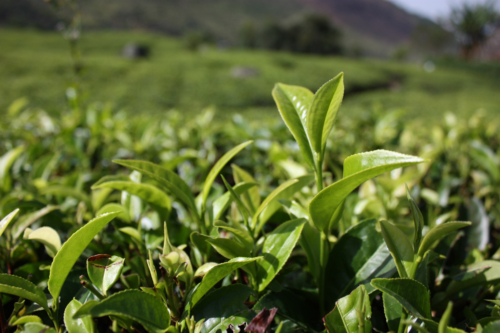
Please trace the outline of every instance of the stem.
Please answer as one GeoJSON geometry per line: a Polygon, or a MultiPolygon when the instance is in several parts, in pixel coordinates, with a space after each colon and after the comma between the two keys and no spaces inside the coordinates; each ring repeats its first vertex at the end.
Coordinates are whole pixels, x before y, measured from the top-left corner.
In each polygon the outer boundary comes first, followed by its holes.
{"type": "Polygon", "coordinates": [[[405,331],[406,324],[403,323],[406,321],[407,315],[407,313],[403,308],[402,312],[398,329],[398,333],[404,333],[405,331]]]}
{"type": "Polygon", "coordinates": [[[320,310],[321,316],[325,315],[325,275],[326,266],[328,261],[328,251],[329,247],[327,235],[324,231],[321,231],[320,238],[320,272],[318,284],[320,303],[320,310]]]}
{"type": "Polygon", "coordinates": [[[106,297],[103,295],[102,295],[92,283],[85,279],[84,275],[80,276],[80,282],[83,287],[87,289],[93,294],[101,300],[102,300],[106,297]]]}
{"type": "Polygon", "coordinates": [[[317,161],[316,170],[316,180],[317,192],[320,192],[323,188],[323,181],[322,170],[323,160],[321,159],[317,161]]]}

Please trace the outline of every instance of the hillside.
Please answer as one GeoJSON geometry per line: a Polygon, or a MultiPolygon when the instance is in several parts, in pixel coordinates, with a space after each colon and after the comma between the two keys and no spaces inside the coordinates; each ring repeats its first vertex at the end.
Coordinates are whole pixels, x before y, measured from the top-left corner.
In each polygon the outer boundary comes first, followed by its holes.
{"type": "MultiPolygon", "coordinates": [[[[224,40],[233,45],[237,44],[241,26],[246,22],[252,22],[257,28],[271,21],[288,21],[305,12],[327,14],[344,32],[344,42],[348,45],[355,45],[371,49],[375,54],[388,53],[392,47],[408,40],[415,26],[421,19],[385,0],[231,0],[171,0],[167,1],[151,0],[89,0],[80,2],[83,15],[83,24],[86,29],[136,29],[167,33],[171,35],[180,35],[193,30],[206,31],[219,40],[224,40]],[[373,48],[376,44],[380,44],[377,50],[373,48]]],[[[67,18],[68,14],[58,12],[48,3],[41,0],[3,0],[0,4],[0,25],[20,27],[30,26],[48,29],[55,27],[58,21],[67,18]]]]}

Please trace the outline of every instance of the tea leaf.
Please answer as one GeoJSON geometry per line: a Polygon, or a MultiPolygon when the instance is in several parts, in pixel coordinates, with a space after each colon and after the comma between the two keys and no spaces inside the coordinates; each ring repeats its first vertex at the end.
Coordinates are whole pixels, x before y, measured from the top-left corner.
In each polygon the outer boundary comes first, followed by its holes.
{"type": "Polygon", "coordinates": [[[344,162],[344,178],[327,187],[317,194],[310,203],[309,210],[314,224],[319,230],[326,231],[331,223],[337,209],[348,195],[361,184],[368,180],[391,170],[424,162],[423,159],[416,157],[383,150],[378,150],[370,152],[349,156],[344,162]]]}
{"type": "Polygon", "coordinates": [[[415,232],[413,233],[415,234],[413,244],[414,251],[418,251],[416,250],[419,249],[421,243],[422,237],[422,232],[424,224],[424,220],[421,212],[417,205],[411,196],[408,187],[406,186],[407,193],[407,197],[410,204],[410,209],[413,217],[414,225],[415,232]]]}
{"type": "Polygon", "coordinates": [[[381,228],[383,237],[388,248],[395,262],[400,278],[409,277],[412,271],[414,258],[414,253],[412,245],[404,233],[398,228],[392,224],[386,221],[380,221],[381,228]]]}
{"type": "Polygon", "coordinates": [[[3,293],[18,296],[27,299],[36,303],[42,307],[49,313],[49,310],[46,296],[42,290],[29,281],[15,275],[3,274],[0,273],[0,293],[3,293]]]}
{"type": "Polygon", "coordinates": [[[394,279],[373,279],[371,283],[373,287],[382,291],[395,299],[410,313],[418,318],[427,319],[431,319],[429,292],[424,285],[414,280],[406,278],[398,278],[394,279]]]}
{"type": "Polygon", "coordinates": [[[131,169],[135,170],[156,180],[161,185],[170,191],[188,207],[194,215],[197,213],[194,197],[189,186],[175,173],[163,167],[146,161],[126,160],[114,160],[113,162],[131,169]]]}
{"type": "Polygon", "coordinates": [[[343,81],[344,73],[341,73],[326,83],[317,91],[312,100],[308,111],[307,112],[307,123],[306,121],[307,131],[312,149],[319,156],[319,160],[322,162],[326,145],[327,139],[333,127],[336,116],[343,98],[344,90],[344,85],[343,81]]]}
{"type": "Polygon", "coordinates": [[[68,333],[94,333],[94,324],[92,318],[89,316],[78,318],[73,318],[74,314],[83,306],[78,300],[74,299],[67,305],[64,314],[64,322],[68,333]]]}
{"type": "Polygon", "coordinates": [[[54,257],[61,248],[61,243],[60,238],[57,232],[53,229],[49,227],[41,227],[33,231],[30,229],[25,229],[24,239],[38,241],[45,245],[46,250],[50,257],[54,257]]]}
{"type": "Polygon", "coordinates": [[[258,265],[256,279],[259,292],[263,291],[284,266],[291,254],[299,238],[306,220],[304,219],[296,219],[282,224],[268,235],[264,243],[262,252],[264,259],[256,264],[258,265]]]}
{"type": "Polygon", "coordinates": [[[394,298],[390,296],[386,293],[382,293],[384,312],[387,324],[390,331],[397,332],[399,327],[402,312],[403,308],[401,304],[394,298]]]}
{"type": "Polygon", "coordinates": [[[18,147],[13,149],[9,151],[0,157],[0,190],[5,192],[9,190],[11,185],[11,181],[9,173],[10,168],[18,157],[23,153],[25,149],[22,145],[18,147]]]}
{"type": "MultiPolygon", "coordinates": [[[[230,205],[233,200],[233,196],[230,191],[228,191],[214,201],[212,205],[213,209],[213,215],[215,221],[219,220],[230,205]]],[[[257,185],[256,183],[239,183],[232,188],[236,194],[241,195],[246,191],[257,185]]]]}
{"type": "Polygon", "coordinates": [[[329,333],[339,333],[343,332],[348,333],[370,333],[372,330],[371,319],[371,307],[369,297],[364,285],[361,285],[349,295],[338,300],[334,309],[328,314],[324,318],[325,325],[329,333]]]}
{"type": "Polygon", "coordinates": [[[240,284],[234,284],[232,285],[224,286],[207,294],[203,299],[199,301],[191,311],[191,315],[198,321],[202,319],[221,320],[241,311],[247,310],[247,306],[243,303],[254,293],[251,288],[246,285],[240,284]]]}
{"type": "Polygon", "coordinates": [[[113,286],[118,279],[120,275],[123,268],[124,263],[124,259],[117,256],[112,256],[104,254],[98,254],[100,255],[95,255],[87,259],[87,272],[90,279],[93,284],[106,296],[109,288],[113,286]]]}
{"type": "Polygon", "coordinates": [[[143,183],[139,183],[128,181],[106,180],[106,176],[98,182],[98,184],[93,184],[92,189],[107,188],[111,188],[113,189],[127,192],[140,198],[145,201],[166,209],[171,211],[171,205],[170,198],[162,191],[156,187],[152,185],[143,183]]]}
{"type": "MultiPolygon", "coordinates": [[[[260,199],[260,195],[258,187],[253,187],[247,190],[249,191],[244,195],[243,200],[251,210],[252,214],[255,213],[255,209],[259,206],[261,201],[260,199]]],[[[233,170],[233,176],[236,183],[256,183],[255,179],[247,172],[236,165],[232,164],[231,166],[233,170]]]]}
{"type": "Polygon", "coordinates": [[[368,220],[360,223],[349,229],[335,244],[328,257],[328,261],[325,271],[325,281],[328,281],[325,286],[326,298],[325,310],[329,310],[333,308],[336,300],[347,295],[361,284],[365,285],[370,293],[373,289],[369,283],[373,278],[382,277],[390,277],[394,270],[394,264],[388,249],[385,243],[381,233],[376,230],[376,220],[368,220]]]}
{"type": "Polygon", "coordinates": [[[297,142],[301,151],[305,161],[313,170],[316,168],[313,157],[311,145],[306,130],[306,122],[307,112],[314,95],[311,91],[303,87],[287,85],[279,83],[273,89],[272,94],[282,118],[297,142]]]}
{"type": "Polygon", "coordinates": [[[258,260],[263,257],[249,258],[240,258],[242,257],[232,259],[227,262],[218,265],[209,270],[199,285],[194,291],[189,302],[191,308],[218,282],[225,277],[230,273],[239,268],[247,264],[258,260]]]}
{"type": "Polygon", "coordinates": [[[99,231],[108,223],[120,213],[117,212],[99,216],[90,221],[76,232],[64,243],[52,262],[48,283],[48,288],[54,299],[57,300],[65,280],[69,273],[81,254],[99,231]]]}
{"type": "Polygon", "coordinates": [[[16,209],[10,213],[6,216],[0,221],[0,235],[1,237],[3,233],[7,228],[19,211],[19,209],[16,209]]]}
{"type": "Polygon", "coordinates": [[[44,216],[54,211],[59,209],[59,206],[47,205],[47,206],[37,211],[22,215],[13,225],[12,228],[12,234],[14,239],[17,239],[23,232],[27,228],[44,216]]]}
{"type": "Polygon", "coordinates": [[[140,324],[150,333],[160,333],[166,331],[170,324],[170,315],[168,309],[159,298],[138,290],[126,290],[112,295],[99,302],[86,303],[74,314],[73,318],[81,318],[89,315],[93,317],[114,316],[122,316],[131,319],[140,324]]]}
{"type": "Polygon", "coordinates": [[[423,256],[434,244],[434,243],[438,241],[444,237],[448,234],[454,231],[471,225],[471,222],[446,222],[435,227],[427,233],[423,239],[418,251],[418,255],[423,257],[423,256]]]}
{"type": "Polygon", "coordinates": [[[205,183],[203,187],[202,194],[202,206],[205,207],[208,196],[213,183],[216,178],[219,174],[222,169],[235,155],[254,141],[247,141],[235,147],[222,156],[213,167],[210,171],[205,180],[205,183]]]}

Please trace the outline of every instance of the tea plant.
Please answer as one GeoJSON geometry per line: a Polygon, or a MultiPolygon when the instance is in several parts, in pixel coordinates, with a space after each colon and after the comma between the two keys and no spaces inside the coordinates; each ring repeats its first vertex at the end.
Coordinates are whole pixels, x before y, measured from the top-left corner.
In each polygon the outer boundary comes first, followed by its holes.
{"type": "MultiPolygon", "coordinates": [[[[255,148],[266,144],[260,133],[237,120],[235,134],[228,130],[215,134],[207,128],[208,118],[177,128],[173,117],[169,123],[133,125],[107,110],[82,112],[78,107],[60,123],[41,113],[24,111],[16,104],[9,110],[10,130],[3,131],[5,145],[11,148],[0,159],[0,209],[4,217],[0,223],[1,267],[6,273],[0,274],[2,332],[53,332],[138,331],[183,333],[231,331],[263,332],[270,329],[277,331],[337,332],[410,331],[429,332],[495,331],[500,321],[496,298],[500,281],[500,264],[485,249],[463,249],[463,239],[475,239],[474,233],[489,233],[467,222],[445,222],[452,216],[460,216],[460,202],[444,217],[430,202],[425,219],[412,195],[433,199],[429,188],[425,196],[417,191],[433,168],[425,159],[386,150],[374,150],[345,157],[342,162],[332,157],[335,144],[349,154],[341,136],[331,134],[343,96],[344,86],[342,73],[323,85],[315,94],[302,87],[277,84],[272,92],[278,109],[299,148],[273,141],[264,158],[255,148]],[[16,129],[32,122],[45,125],[20,138],[16,129]],[[250,138],[255,134],[256,142],[249,140],[226,150],[229,140],[250,138]],[[122,158],[143,154],[158,163],[122,158]],[[399,194],[407,182],[414,187],[403,200],[399,194]],[[200,148],[179,155],[182,147],[200,148]],[[361,201],[353,192],[361,186],[361,201]],[[227,152],[216,159],[222,145],[227,152]],[[375,182],[371,179],[390,172],[375,182]],[[224,140],[215,138],[225,132],[224,140]],[[117,157],[111,164],[105,159],[117,157]],[[126,134],[132,128],[137,134],[126,134]]],[[[495,178],[495,154],[474,142],[476,160],[495,178]]],[[[378,130],[375,146],[395,134],[378,130]]],[[[492,187],[488,206],[497,199],[496,187],[492,187]]],[[[452,153],[443,148],[430,157],[452,153]]],[[[277,137],[286,138],[281,130],[274,130],[277,137]]],[[[471,201],[482,207],[481,201],[475,196],[471,201]]],[[[379,120],[378,129],[388,121],[379,120]]]]}

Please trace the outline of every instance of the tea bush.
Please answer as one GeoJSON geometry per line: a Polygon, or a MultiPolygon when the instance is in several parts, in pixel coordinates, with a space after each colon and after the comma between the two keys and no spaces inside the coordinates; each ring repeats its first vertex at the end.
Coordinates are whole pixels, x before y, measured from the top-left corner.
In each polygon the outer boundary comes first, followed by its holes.
{"type": "Polygon", "coordinates": [[[57,118],[37,109],[28,108],[24,99],[11,104],[1,125],[0,198],[0,270],[2,332],[175,332],[272,331],[337,332],[497,332],[500,325],[500,301],[496,300],[500,284],[498,243],[500,160],[498,154],[499,124],[484,120],[480,112],[465,122],[448,112],[442,124],[405,123],[400,113],[375,110],[355,118],[344,115],[335,123],[345,88],[341,73],[313,93],[302,87],[277,84],[272,93],[284,123],[250,124],[237,115],[231,123],[211,124],[211,110],[189,121],[174,112],[161,119],[133,118],[98,104],[82,110],[76,94],[71,90],[70,110],[57,118]]]}

